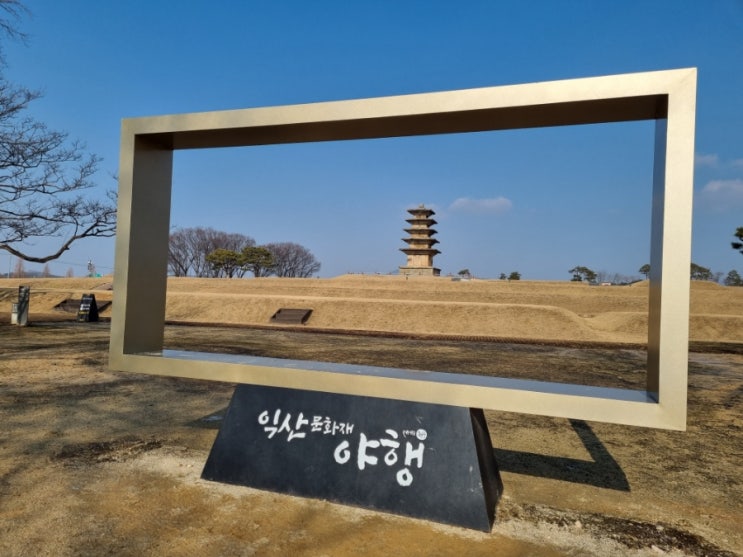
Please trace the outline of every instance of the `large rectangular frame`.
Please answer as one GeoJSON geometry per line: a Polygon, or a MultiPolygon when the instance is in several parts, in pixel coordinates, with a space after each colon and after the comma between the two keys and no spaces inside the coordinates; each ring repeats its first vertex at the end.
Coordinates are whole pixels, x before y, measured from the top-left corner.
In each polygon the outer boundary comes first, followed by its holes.
{"type": "Polygon", "coordinates": [[[126,119],[122,121],[114,296],[109,365],[115,370],[360,395],[681,430],[686,428],[689,296],[696,84],[696,68],[683,69],[411,95],[310,104],[126,119]],[[645,391],[637,391],[410,370],[179,351],[163,350],[173,150],[394,137],[628,121],[656,120],[652,199],[647,383],[645,391]]]}

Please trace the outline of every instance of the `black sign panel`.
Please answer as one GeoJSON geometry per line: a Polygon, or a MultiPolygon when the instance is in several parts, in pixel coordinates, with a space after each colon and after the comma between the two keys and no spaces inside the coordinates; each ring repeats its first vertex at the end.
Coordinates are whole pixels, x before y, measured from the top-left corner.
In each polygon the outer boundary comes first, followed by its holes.
{"type": "Polygon", "coordinates": [[[502,488],[482,410],[383,399],[244,385],[239,385],[236,390],[202,475],[205,479],[303,496],[318,498],[488,531],[492,525],[495,507],[502,488]]]}
{"type": "Polygon", "coordinates": [[[98,309],[95,297],[93,294],[87,294],[82,296],[80,307],[78,311],[77,318],[77,322],[97,322],[99,319],[98,309]]]}

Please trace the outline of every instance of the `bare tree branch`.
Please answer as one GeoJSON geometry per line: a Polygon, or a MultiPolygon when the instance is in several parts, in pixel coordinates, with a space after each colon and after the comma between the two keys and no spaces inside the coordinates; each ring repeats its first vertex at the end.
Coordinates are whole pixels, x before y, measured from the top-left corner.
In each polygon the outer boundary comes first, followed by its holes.
{"type": "MultiPolygon", "coordinates": [[[[86,237],[109,237],[115,234],[115,194],[109,192],[107,200],[98,200],[83,194],[96,186],[93,179],[98,169],[99,157],[86,153],[84,144],[69,139],[66,133],[49,129],[45,124],[25,115],[30,103],[40,97],[40,92],[11,84],[0,73],[0,248],[27,261],[43,263],[58,258],[75,242],[86,237]],[[59,247],[52,253],[44,255],[32,255],[25,246],[36,238],[59,238],[59,247]]],[[[25,36],[13,25],[27,10],[18,0],[0,0],[0,36],[23,40],[25,36]]],[[[0,66],[4,63],[0,46],[0,66]]]]}
{"type": "MultiPolygon", "coordinates": [[[[0,0],[0,12],[4,12],[5,17],[0,16],[0,34],[11,39],[26,43],[27,35],[18,29],[17,24],[24,15],[30,15],[29,10],[18,0],[0,0]]],[[[0,52],[0,64],[4,66],[4,57],[1,49],[0,52]]]]}

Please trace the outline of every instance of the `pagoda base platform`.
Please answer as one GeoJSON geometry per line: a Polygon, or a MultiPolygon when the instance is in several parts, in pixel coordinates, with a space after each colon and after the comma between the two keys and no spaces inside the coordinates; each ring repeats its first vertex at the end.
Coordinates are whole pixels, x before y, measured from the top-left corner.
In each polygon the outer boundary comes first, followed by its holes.
{"type": "Polygon", "coordinates": [[[400,266],[399,271],[400,275],[409,276],[440,276],[440,269],[432,267],[420,267],[400,266]]]}

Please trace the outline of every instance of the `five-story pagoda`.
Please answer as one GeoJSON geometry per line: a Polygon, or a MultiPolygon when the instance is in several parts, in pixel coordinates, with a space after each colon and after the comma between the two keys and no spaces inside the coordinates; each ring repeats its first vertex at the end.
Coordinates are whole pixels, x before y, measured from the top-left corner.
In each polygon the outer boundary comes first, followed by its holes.
{"type": "Polygon", "coordinates": [[[440,269],[433,267],[433,257],[441,252],[432,247],[439,242],[432,237],[438,232],[430,227],[438,223],[430,217],[436,213],[422,204],[417,208],[409,209],[412,218],[406,219],[411,227],[403,229],[410,236],[402,240],[408,244],[408,248],[400,248],[407,256],[407,265],[399,267],[400,274],[408,276],[440,276],[440,269]]]}

